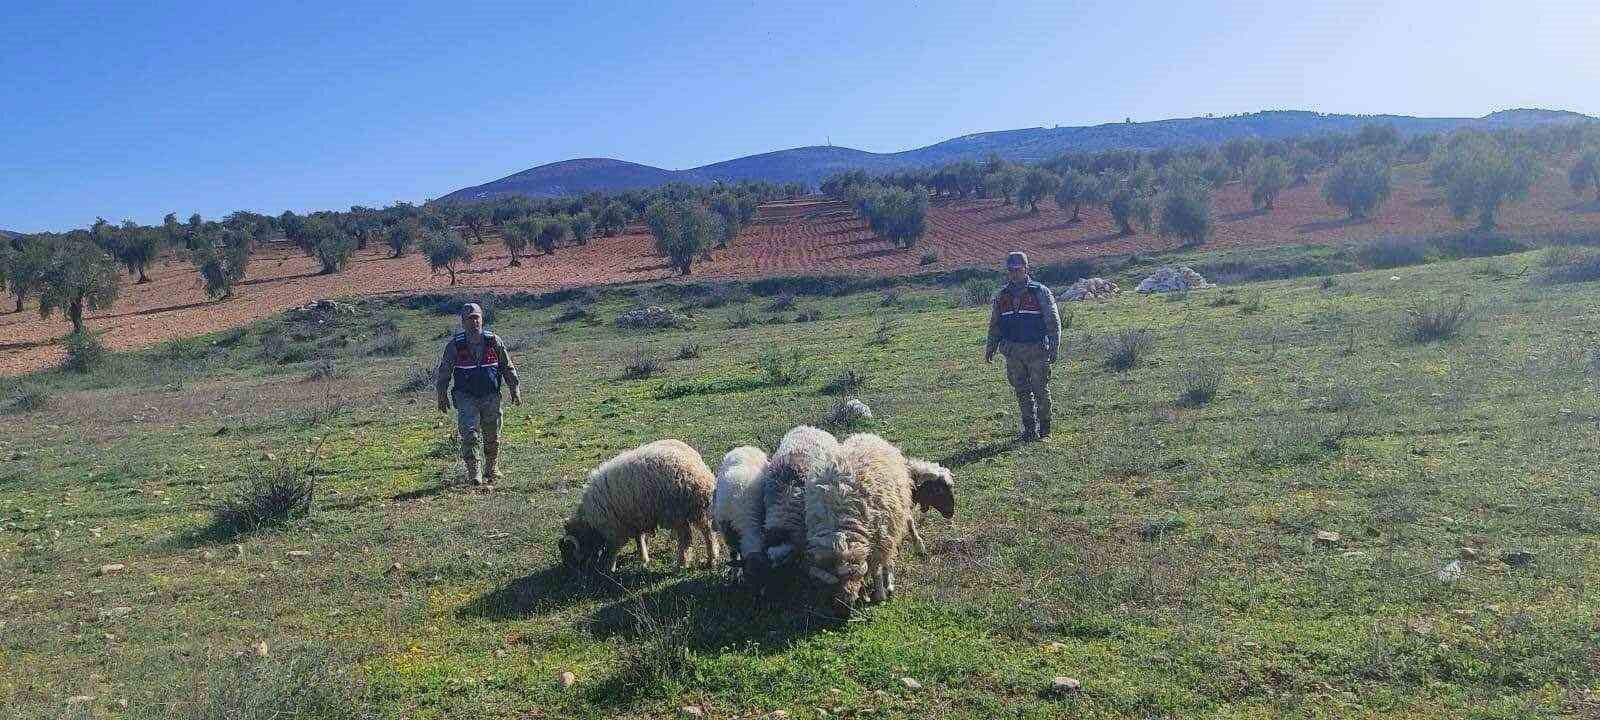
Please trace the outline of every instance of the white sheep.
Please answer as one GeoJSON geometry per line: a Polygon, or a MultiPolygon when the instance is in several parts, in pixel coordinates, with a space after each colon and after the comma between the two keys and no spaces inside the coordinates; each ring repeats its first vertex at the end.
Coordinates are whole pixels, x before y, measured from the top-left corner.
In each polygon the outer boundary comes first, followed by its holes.
{"type": "Polygon", "coordinates": [[[767,464],[768,456],[763,450],[748,445],[730,450],[722,459],[715,473],[716,483],[713,498],[713,522],[727,546],[730,560],[739,560],[747,546],[755,552],[760,552],[762,508],[761,475],[767,464]]]}
{"type": "Polygon", "coordinates": [[[833,611],[847,618],[867,581],[872,583],[871,599],[882,602],[894,594],[894,570],[902,540],[912,524],[912,483],[906,458],[899,449],[875,434],[863,433],[847,437],[833,455],[833,460],[814,483],[805,486],[805,515],[807,574],[829,587],[833,611]]]}
{"type": "Polygon", "coordinates": [[[581,569],[607,568],[615,572],[618,552],[629,539],[637,540],[643,563],[649,563],[646,535],[660,528],[672,528],[678,540],[678,563],[688,566],[694,528],[700,531],[705,541],[708,564],[715,564],[718,553],[711,527],[711,503],[716,479],[697,451],[681,441],[668,439],[650,443],[617,455],[590,472],[584,492],[557,545],[566,564],[581,569]]]}
{"type": "Polygon", "coordinates": [[[753,519],[762,532],[758,536],[741,538],[741,553],[746,577],[759,585],[770,579],[770,569],[795,557],[797,549],[803,549],[806,537],[805,487],[816,480],[831,463],[840,443],[831,433],[811,426],[802,425],[792,429],[783,437],[760,476],[761,501],[758,505],[759,517],[753,519]]]}

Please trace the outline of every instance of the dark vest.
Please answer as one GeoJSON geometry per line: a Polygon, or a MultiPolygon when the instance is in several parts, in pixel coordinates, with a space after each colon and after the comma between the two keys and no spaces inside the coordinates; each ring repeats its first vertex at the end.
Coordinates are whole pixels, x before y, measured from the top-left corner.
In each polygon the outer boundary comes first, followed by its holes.
{"type": "Polygon", "coordinates": [[[1043,285],[1030,280],[1021,293],[1014,293],[1009,284],[1001,289],[996,299],[996,308],[1001,339],[1015,343],[1042,343],[1046,337],[1046,319],[1043,314],[1045,310],[1038,296],[1044,291],[1043,285]]]}
{"type": "Polygon", "coordinates": [[[483,332],[484,340],[482,358],[474,357],[465,333],[456,335],[452,342],[455,346],[455,355],[453,375],[454,386],[456,390],[475,397],[483,397],[499,394],[501,382],[499,369],[500,353],[498,338],[489,332],[483,332]]]}

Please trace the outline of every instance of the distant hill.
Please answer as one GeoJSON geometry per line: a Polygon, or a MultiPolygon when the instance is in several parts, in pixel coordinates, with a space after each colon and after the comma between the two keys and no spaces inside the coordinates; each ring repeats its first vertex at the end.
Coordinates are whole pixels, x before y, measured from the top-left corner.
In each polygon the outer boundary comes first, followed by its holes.
{"type": "Polygon", "coordinates": [[[1427,118],[1397,115],[1349,115],[1296,111],[1266,111],[1236,116],[1188,118],[1075,127],[1033,128],[977,133],[902,152],[874,153],[836,146],[813,146],[781,150],[675,171],[613,159],[597,158],[570,160],[539,166],[487,183],[457,190],[439,199],[450,201],[484,200],[507,195],[553,197],[596,190],[609,192],[679,182],[702,184],[718,181],[765,180],[775,182],[801,182],[814,186],[829,175],[851,169],[884,172],[967,159],[979,160],[994,152],[1009,160],[1037,161],[1071,151],[1095,151],[1114,148],[1152,149],[1214,143],[1247,136],[1268,139],[1336,132],[1354,132],[1366,123],[1390,123],[1404,135],[1451,130],[1462,127],[1522,128],[1545,124],[1593,121],[1593,117],[1566,111],[1534,109],[1498,110],[1481,118],[1427,118]]]}
{"type": "Polygon", "coordinates": [[[8,239],[14,238],[21,235],[22,233],[14,231],[6,230],[0,230],[0,239],[8,239]]]}

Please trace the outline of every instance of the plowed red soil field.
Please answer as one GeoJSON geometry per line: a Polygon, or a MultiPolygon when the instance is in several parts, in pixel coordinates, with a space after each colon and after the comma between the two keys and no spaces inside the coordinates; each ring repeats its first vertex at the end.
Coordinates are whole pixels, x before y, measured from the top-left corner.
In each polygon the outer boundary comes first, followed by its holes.
{"type": "MultiPolygon", "coordinates": [[[[734,246],[695,266],[692,280],[803,274],[904,274],[961,267],[998,265],[1008,250],[1023,249],[1037,262],[1172,248],[1175,242],[1144,233],[1121,237],[1102,209],[1084,209],[1081,222],[1074,223],[1048,199],[1035,214],[991,199],[938,203],[930,214],[930,230],[915,250],[899,250],[874,237],[844,205],[823,200],[777,203],[763,207],[758,221],[743,231],[734,246]],[[938,262],[921,266],[920,257],[931,250],[938,262]]],[[[315,262],[282,243],[270,243],[253,258],[247,278],[228,302],[208,302],[194,269],[187,262],[165,262],[152,269],[147,285],[125,285],[114,308],[88,314],[87,323],[113,348],[144,347],[170,339],[226,328],[323,297],[452,290],[447,275],[432,275],[418,254],[391,260],[382,248],[360,252],[344,272],[318,276],[315,262]]],[[[1429,235],[1460,230],[1437,191],[1426,186],[1423,166],[1397,167],[1395,192],[1372,220],[1352,223],[1320,198],[1318,182],[1284,191],[1272,212],[1255,212],[1243,187],[1235,182],[1216,190],[1213,203],[1214,231],[1210,248],[1361,241],[1385,237],[1429,235]]],[[[597,238],[584,247],[562,247],[553,255],[526,259],[521,267],[508,269],[506,250],[494,241],[473,247],[478,258],[460,275],[457,290],[534,291],[602,284],[670,280],[675,277],[653,252],[651,239],[636,228],[615,238],[597,238]]],[[[1563,174],[1551,169],[1540,179],[1530,198],[1503,211],[1500,224],[1510,234],[1600,229],[1600,207],[1570,192],[1563,174]]],[[[60,361],[60,340],[71,328],[60,316],[42,321],[31,303],[22,313],[0,312],[0,374],[21,373],[60,361]]]]}

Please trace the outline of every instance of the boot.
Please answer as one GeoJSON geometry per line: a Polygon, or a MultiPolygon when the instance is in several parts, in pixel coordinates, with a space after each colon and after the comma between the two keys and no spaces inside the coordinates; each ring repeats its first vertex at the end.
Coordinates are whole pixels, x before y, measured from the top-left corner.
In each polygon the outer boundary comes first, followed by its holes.
{"type": "Polygon", "coordinates": [[[499,480],[500,476],[497,465],[498,451],[498,442],[485,441],[484,453],[483,484],[491,484],[499,480]]]}
{"type": "Polygon", "coordinates": [[[1037,435],[1040,440],[1046,437],[1050,434],[1051,420],[1047,415],[1039,417],[1038,422],[1038,426],[1037,435]]]}
{"type": "Polygon", "coordinates": [[[1032,426],[1024,426],[1014,440],[1014,442],[1031,442],[1036,441],[1041,437],[1032,426]]]}
{"type": "Polygon", "coordinates": [[[479,472],[477,458],[472,456],[463,457],[465,468],[465,483],[471,485],[479,485],[483,483],[479,472]]]}

